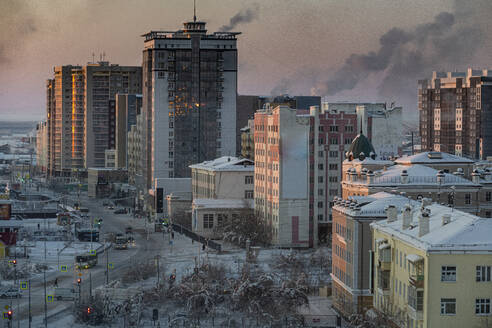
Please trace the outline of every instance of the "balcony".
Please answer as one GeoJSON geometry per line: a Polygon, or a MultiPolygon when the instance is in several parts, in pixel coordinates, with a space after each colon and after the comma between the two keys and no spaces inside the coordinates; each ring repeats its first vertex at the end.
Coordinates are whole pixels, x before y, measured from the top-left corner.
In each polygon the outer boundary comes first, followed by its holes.
{"type": "Polygon", "coordinates": [[[378,246],[378,268],[382,271],[390,271],[391,269],[391,248],[389,244],[388,243],[384,243],[378,246]]]}
{"type": "Polygon", "coordinates": [[[424,288],[424,275],[422,274],[412,274],[411,276],[410,274],[409,281],[410,285],[420,289],[424,288]]]}
{"type": "Polygon", "coordinates": [[[414,320],[423,320],[423,311],[424,293],[422,290],[418,290],[414,287],[410,286],[408,290],[408,301],[407,310],[409,317],[410,317],[414,320]]]}

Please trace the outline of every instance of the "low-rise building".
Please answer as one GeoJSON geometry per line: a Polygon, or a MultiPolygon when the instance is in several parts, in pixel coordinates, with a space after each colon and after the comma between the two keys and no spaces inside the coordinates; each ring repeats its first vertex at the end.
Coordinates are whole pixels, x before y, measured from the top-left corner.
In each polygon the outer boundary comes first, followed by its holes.
{"type": "Polygon", "coordinates": [[[347,200],[336,197],[332,210],[333,214],[332,249],[332,283],[333,305],[338,311],[348,317],[354,313],[363,313],[372,307],[373,299],[371,284],[371,258],[370,253],[372,249],[370,224],[375,221],[386,219],[385,207],[391,204],[397,211],[410,202],[404,197],[383,192],[366,196],[352,196],[347,200]]]}
{"type": "Polygon", "coordinates": [[[238,199],[199,199],[193,199],[192,212],[192,231],[206,238],[219,238],[221,230],[228,219],[238,216],[244,217],[246,221],[254,212],[252,200],[238,199]]]}
{"type": "Polygon", "coordinates": [[[116,154],[115,149],[106,149],[105,152],[105,168],[115,168],[116,166],[116,154]]]}
{"type": "Polygon", "coordinates": [[[154,202],[153,201],[154,206],[153,211],[157,219],[168,215],[168,209],[167,207],[168,203],[167,196],[171,194],[177,194],[184,195],[189,194],[185,197],[191,197],[191,178],[160,178],[155,180],[155,189],[152,194],[154,202]]]}
{"type": "Polygon", "coordinates": [[[486,327],[490,324],[492,287],[492,220],[478,217],[455,209],[425,201],[407,206],[401,214],[392,206],[387,208],[387,219],[371,223],[373,234],[371,243],[374,247],[374,293],[373,304],[374,308],[385,314],[401,327],[417,328],[440,327],[486,327]]]}
{"type": "Polygon", "coordinates": [[[191,165],[192,173],[192,183],[193,199],[199,198],[222,199],[253,199],[254,195],[254,162],[248,159],[225,156],[211,161],[207,161],[197,164],[191,165]]]}

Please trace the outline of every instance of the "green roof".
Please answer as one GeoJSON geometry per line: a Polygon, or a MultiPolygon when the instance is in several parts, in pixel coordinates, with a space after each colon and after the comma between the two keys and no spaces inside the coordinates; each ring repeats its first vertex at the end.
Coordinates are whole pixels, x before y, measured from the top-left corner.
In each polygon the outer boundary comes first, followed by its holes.
{"type": "Polygon", "coordinates": [[[375,150],[373,146],[367,137],[360,133],[352,142],[347,152],[348,156],[347,156],[350,160],[350,156],[351,154],[353,159],[359,158],[361,153],[363,153],[365,158],[366,157],[370,157],[371,153],[375,155],[376,154],[375,150]]]}

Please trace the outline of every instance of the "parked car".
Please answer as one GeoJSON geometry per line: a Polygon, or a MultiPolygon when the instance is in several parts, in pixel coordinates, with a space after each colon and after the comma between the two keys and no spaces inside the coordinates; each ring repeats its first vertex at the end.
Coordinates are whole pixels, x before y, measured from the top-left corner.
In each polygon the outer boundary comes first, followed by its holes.
{"type": "Polygon", "coordinates": [[[114,211],[114,214],[125,214],[127,213],[126,209],[118,209],[114,211]]]}
{"type": "Polygon", "coordinates": [[[132,234],[133,232],[133,228],[130,226],[129,226],[125,228],[125,233],[128,234],[132,234]]]}
{"type": "Polygon", "coordinates": [[[106,207],[110,210],[113,210],[114,208],[114,206],[112,205],[108,205],[108,207],[106,207]]]}

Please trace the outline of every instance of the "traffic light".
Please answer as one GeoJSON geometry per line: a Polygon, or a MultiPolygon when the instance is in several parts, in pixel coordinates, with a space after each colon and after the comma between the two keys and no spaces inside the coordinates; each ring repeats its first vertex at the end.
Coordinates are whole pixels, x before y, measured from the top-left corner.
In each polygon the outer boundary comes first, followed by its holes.
{"type": "Polygon", "coordinates": [[[80,285],[82,280],[83,279],[79,278],[77,280],[77,284],[80,285]]]}
{"type": "Polygon", "coordinates": [[[92,308],[91,307],[87,307],[87,313],[89,316],[92,312],[92,308]]]}
{"type": "Polygon", "coordinates": [[[11,320],[12,320],[12,318],[13,312],[10,308],[7,313],[8,319],[11,320]]]}

